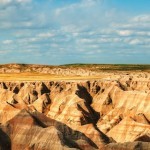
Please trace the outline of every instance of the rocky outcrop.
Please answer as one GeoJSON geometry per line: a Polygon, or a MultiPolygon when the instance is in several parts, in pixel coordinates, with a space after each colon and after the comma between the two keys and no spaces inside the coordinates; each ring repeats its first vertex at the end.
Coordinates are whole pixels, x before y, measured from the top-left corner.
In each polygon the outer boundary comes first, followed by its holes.
{"type": "MultiPolygon", "coordinates": [[[[50,119],[45,116],[44,115],[37,112],[31,112],[24,109],[20,111],[17,115],[7,122],[2,127],[3,131],[1,131],[7,133],[7,137],[10,137],[11,143],[11,149],[16,150],[22,150],[26,149],[39,150],[44,149],[44,150],[65,149],[96,149],[97,147],[93,142],[82,133],[77,131],[73,130],[64,124],[63,124],[52,119],[50,119]]],[[[4,147],[3,144],[2,147],[4,147]]]]}
{"type": "Polygon", "coordinates": [[[31,82],[0,82],[0,121],[1,125],[0,130],[0,139],[6,138],[0,141],[0,149],[12,149],[14,150],[19,149],[34,149],[38,150],[55,149],[120,149],[128,150],[126,149],[139,149],[137,148],[145,149],[149,148],[150,134],[150,114],[149,110],[150,102],[150,76],[147,72],[147,76],[142,75],[136,74],[123,74],[119,76],[112,77],[111,75],[104,79],[93,81],[95,80],[88,81],[84,80],[80,81],[53,81],[37,82],[39,81],[31,82]]]}
{"type": "Polygon", "coordinates": [[[148,142],[143,142],[137,141],[139,142],[133,142],[119,143],[113,143],[106,145],[104,149],[107,150],[149,150],[150,148],[150,143],[148,142]]]}

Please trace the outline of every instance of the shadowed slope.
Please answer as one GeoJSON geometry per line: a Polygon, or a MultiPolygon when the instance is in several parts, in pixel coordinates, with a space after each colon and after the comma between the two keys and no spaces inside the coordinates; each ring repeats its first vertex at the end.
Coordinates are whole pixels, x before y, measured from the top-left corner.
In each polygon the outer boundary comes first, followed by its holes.
{"type": "Polygon", "coordinates": [[[82,133],[73,130],[65,125],[54,120],[48,118],[42,114],[38,113],[35,114],[26,110],[21,110],[15,117],[10,120],[4,125],[3,126],[4,131],[7,133],[11,140],[12,144],[12,150],[17,150],[15,149],[23,150],[27,148],[37,150],[41,150],[41,149],[45,150],[56,149],[66,149],[70,148],[83,149],[87,148],[90,149],[94,149],[98,147],[89,139],[82,133]],[[40,116],[39,118],[37,117],[40,116]]]}

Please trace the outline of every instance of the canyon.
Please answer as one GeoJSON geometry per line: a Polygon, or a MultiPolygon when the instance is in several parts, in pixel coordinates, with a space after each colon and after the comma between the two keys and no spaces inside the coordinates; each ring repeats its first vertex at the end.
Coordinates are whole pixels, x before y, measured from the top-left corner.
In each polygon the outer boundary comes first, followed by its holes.
{"type": "MultiPolygon", "coordinates": [[[[64,79],[60,77],[56,80],[46,78],[46,80],[41,80],[39,81],[32,78],[32,81],[19,81],[16,79],[9,81],[6,79],[0,81],[0,149],[5,150],[40,150],[73,149],[90,150],[94,149],[111,150],[146,150],[150,149],[150,75],[149,71],[110,71],[112,72],[104,71],[82,71],[78,68],[77,76],[86,76],[86,78],[79,78],[78,81],[75,77],[64,79]]],[[[68,71],[61,76],[70,76],[75,75],[76,71],[68,71]]],[[[61,74],[62,69],[57,69],[59,73],[57,74],[61,74]]]]}

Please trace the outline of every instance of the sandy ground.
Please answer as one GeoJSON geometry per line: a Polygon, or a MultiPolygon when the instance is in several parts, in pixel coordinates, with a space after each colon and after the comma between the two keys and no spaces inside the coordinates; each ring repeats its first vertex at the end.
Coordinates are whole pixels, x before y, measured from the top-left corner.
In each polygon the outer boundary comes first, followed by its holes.
{"type": "Polygon", "coordinates": [[[55,81],[59,80],[57,81],[62,80],[84,80],[97,79],[101,79],[105,76],[104,75],[100,76],[87,76],[89,77],[85,76],[87,77],[79,76],[67,76],[53,75],[47,74],[31,73],[9,73],[5,74],[0,74],[0,81],[47,81],[51,80],[55,81]]]}

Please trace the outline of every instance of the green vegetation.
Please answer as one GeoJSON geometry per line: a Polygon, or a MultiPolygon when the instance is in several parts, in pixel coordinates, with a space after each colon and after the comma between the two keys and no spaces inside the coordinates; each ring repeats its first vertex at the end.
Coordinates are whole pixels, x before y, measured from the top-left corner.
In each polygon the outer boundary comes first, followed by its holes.
{"type": "Polygon", "coordinates": [[[144,64],[146,65],[142,64],[65,64],[67,65],[63,65],[60,67],[69,68],[85,68],[93,70],[97,70],[98,72],[98,70],[107,71],[137,71],[135,70],[139,71],[141,70],[142,71],[146,71],[150,70],[150,65],[146,64],[148,65],[144,64]]]}

